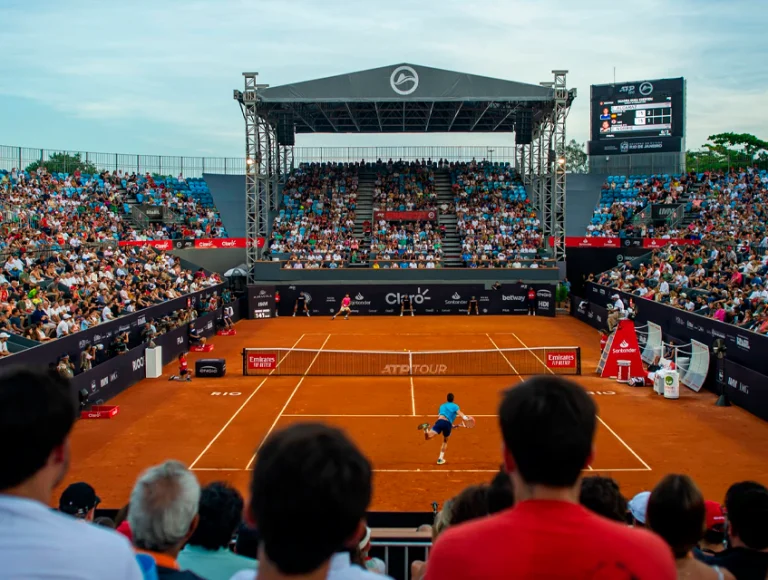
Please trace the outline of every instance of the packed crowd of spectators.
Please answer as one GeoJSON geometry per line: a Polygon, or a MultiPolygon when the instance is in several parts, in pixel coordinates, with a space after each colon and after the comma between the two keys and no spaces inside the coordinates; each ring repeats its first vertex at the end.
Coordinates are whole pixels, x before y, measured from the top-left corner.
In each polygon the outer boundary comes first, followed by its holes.
{"type": "MultiPolygon", "coordinates": [[[[58,513],[49,508],[56,485],[65,478],[69,465],[70,434],[78,413],[77,397],[67,380],[44,370],[12,369],[0,376],[0,439],[16,443],[1,447],[0,457],[0,558],[3,577],[56,577],[142,579],[146,578],[230,580],[325,578],[332,580],[371,580],[387,573],[386,563],[370,556],[372,534],[365,521],[372,494],[373,465],[341,429],[314,423],[298,423],[274,431],[261,445],[253,467],[247,499],[225,482],[201,486],[192,470],[172,459],[140,473],[125,504],[114,519],[98,515],[99,490],[86,482],[71,483],[58,497],[58,513]]],[[[426,560],[411,563],[411,579],[440,580],[447,578],[633,578],[639,580],[672,580],[676,578],[764,580],[768,571],[768,488],[749,480],[732,484],[723,498],[706,500],[690,476],[672,474],[662,477],[652,490],[639,493],[628,502],[617,483],[608,477],[582,475],[594,456],[598,409],[594,399],[581,386],[561,377],[545,375],[531,378],[504,393],[498,413],[504,461],[502,468],[489,485],[472,485],[444,504],[433,524],[419,529],[432,532],[433,545],[426,560]]]]}
{"type": "Polygon", "coordinates": [[[421,222],[392,222],[382,219],[375,226],[371,233],[371,250],[370,254],[372,259],[385,261],[389,260],[404,261],[417,267],[419,262],[427,264],[438,262],[442,259],[443,251],[440,227],[436,223],[427,221],[421,222]]]}
{"type": "Polygon", "coordinates": [[[222,282],[218,274],[206,275],[201,269],[194,273],[181,267],[179,258],[144,247],[131,246],[122,248],[109,245],[97,248],[80,245],[57,251],[8,254],[0,272],[0,332],[19,335],[41,343],[66,336],[190,293],[222,282]]]}
{"type": "Polygon", "coordinates": [[[339,267],[350,258],[353,251],[364,254],[366,250],[360,247],[354,236],[354,228],[358,183],[358,166],[354,164],[328,164],[304,163],[292,172],[283,191],[283,202],[274,222],[268,246],[271,256],[290,260],[293,267],[339,267]]]}
{"type": "Polygon", "coordinates": [[[91,242],[213,237],[227,237],[217,212],[212,207],[206,208],[179,188],[185,179],[165,178],[125,173],[117,171],[88,175],[77,170],[71,174],[49,173],[43,167],[31,173],[14,169],[9,172],[0,170],[0,211],[6,236],[0,242],[0,251],[12,247],[25,247],[29,249],[58,248],[91,242]],[[127,201],[138,201],[146,205],[164,206],[175,212],[176,221],[160,224],[151,224],[142,229],[137,229],[128,217],[127,201]]]}
{"type": "Polygon", "coordinates": [[[768,175],[764,171],[736,170],[729,174],[721,173],[703,174],[699,177],[701,185],[688,202],[699,210],[698,217],[686,228],[684,237],[692,240],[692,244],[668,246],[653,253],[650,260],[636,267],[628,262],[598,276],[596,282],[652,300],[706,316],[763,334],[768,333],[768,235],[765,228],[768,175]]]}
{"type": "Polygon", "coordinates": [[[661,232],[645,221],[635,224],[634,219],[639,212],[651,204],[681,204],[693,189],[697,181],[696,173],[678,176],[661,175],[621,176],[610,176],[602,186],[599,203],[587,228],[589,236],[616,237],[622,235],[638,237],[661,237],[661,232]]]}
{"type": "Polygon", "coordinates": [[[450,165],[452,189],[457,220],[457,226],[462,245],[462,260],[467,267],[506,267],[518,260],[533,259],[542,243],[542,234],[539,221],[531,206],[525,189],[517,173],[508,163],[473,162],[450,165]]]}
{"type": "Polygon", "coordinates": [[[378,165],[373,197],[375,210],[398,211],[420,211],[435,210],[437,206],[437,196],[434,179],[434,170],[437,165],[430,161],[396,162],[389,160],[386,164],[378,165]]]}

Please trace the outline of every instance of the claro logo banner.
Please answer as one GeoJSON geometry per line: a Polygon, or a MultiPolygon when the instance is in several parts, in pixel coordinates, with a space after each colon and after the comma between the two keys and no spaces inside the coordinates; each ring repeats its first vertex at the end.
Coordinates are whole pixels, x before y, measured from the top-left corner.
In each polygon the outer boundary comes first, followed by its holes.
{"type": "MultiPolygon", "coordinates": [[[[280,316],[291,316],[299,294],[303,292],[312,295],[312,300],[307,304],[311,314],[328,315],[341,301],[345,294],[350,293],[353,314],[366,315],[381,314],[399,316],[403,297],[408,297],[416,315],[451,314],[466,314],[469,303],[473,296],[480,306],[481,314],[527,314],[526,296],[530,287],[537,292],[537,316],[555,316],[554,284],[503,284],[499,290],[488,289],[484,284],[408,284],[396,285],[362,284],[312,284],[303,285],[294,283],[274,288],[280,292],[281,300],[278,306],[280,316]]],[[[249,296],[256,296],[249,287],[249,296]]]]}

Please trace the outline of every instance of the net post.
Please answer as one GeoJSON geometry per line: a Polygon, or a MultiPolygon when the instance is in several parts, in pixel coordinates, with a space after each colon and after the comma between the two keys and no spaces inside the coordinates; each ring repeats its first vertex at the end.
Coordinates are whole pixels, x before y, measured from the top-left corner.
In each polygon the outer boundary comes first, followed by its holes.
{"type": "Polygon", "coordinates": [[[409,375],[412,375],[413,364],[412,363],[412,353],[409,349],[408,353],[409,357],[409,375]]]}
{"type": "Polygon", "coordinates": [[[582,374],[581,365],[581,347],[577,347],[576,352],[577,367],[577,371],[576,374],[580,376],[582,374]]]}
{"type": "Polygon", "coordinates": [[[246,369],[247,363],[247,349],[245,348],[244,347],[241,354],[242,358],[242,375],[246,377],[247,371],[247,367],[246,369]]]}

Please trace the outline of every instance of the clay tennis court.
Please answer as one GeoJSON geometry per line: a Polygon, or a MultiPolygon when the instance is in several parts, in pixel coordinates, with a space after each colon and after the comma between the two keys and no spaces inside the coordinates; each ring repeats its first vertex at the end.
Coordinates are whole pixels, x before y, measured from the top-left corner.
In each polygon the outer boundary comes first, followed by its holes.
{"type": "MultiPolygon", "coordinates": [[[[249,472],[260,444],[272,431],[299,421],[320,421],[344,428],[373,462],[376,474],[372,511],[429,511],[431,501],[443,502],[469,484],[490,480],[500,464],[500,436],[496,414],[501,391],[525,379],[510,370],[508,376],[421,376],[351,377],[298,375],[242,376],[242,351],[245,347],[299,349],[412,351],[526,349],[559,346],[581,346],[582,376],[572,377],[594,396],[600,408],[595,460],[588,470],[617,478],[626,496],[652,487],[665,472],[684,472],[693,476],[708,498],[720,500],[731,482],[747,479],[768,482],[768,424],[736,407],[716,408],[714,394],[683,389],[679,400],[665,400],[646,388],[635,388],[593,376],[600,349],[596,331],[564,314],[555,318],[512,316],[353,317],[349,321],[299,317],[239,322],[236,337],[214,337],[215,352],[189,355],[191,369],[196,357],[226,358],[228,375],[222,379],[195,379],[192,383],[167,382],[176,365],[167,366],[164,379],[144,380],[111,401],[120,406],[119,416],[111,420],[78,421],[73,434],[73,465],[65,483],[86,480],[95,486],[104,507],[119,507],[126,502],[136,477],[146,467],[172,457],[190,465],[202,483],[225,479],[247,494],[249,472]],[[456,430],[451,438],[444,466],[436,465],[440,438],[427,442],[416,428],[419,423],[434,420],[438,407],[450,390],[465,413],[476,417],[476,428],[456,430]]],[[[507,354],[512,368],[516,354],[507,354]]]]}

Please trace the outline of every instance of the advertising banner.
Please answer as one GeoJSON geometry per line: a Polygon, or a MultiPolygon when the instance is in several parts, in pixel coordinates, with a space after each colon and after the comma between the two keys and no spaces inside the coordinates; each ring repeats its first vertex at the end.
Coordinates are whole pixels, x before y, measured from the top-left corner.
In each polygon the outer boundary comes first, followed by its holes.
{"type": "Polygon", "coordinates": [[[299,293],[304,292],[310,296],[308,307],[311,314],[331,315],[336,313],[345,294],[350,293],[352,314],[375,314],[392,315],[399,314],[401,300],[404,295],[410,296],[415,314],[466,314],[473,295],[478,303],[478,309],[481,314],[526,314],[528,310],[527,295],[530,286],[536,291],[535,310],[537,315],[555,316],[555,286],[551,284],[514,284],[505,284],[498,290],[486,289],[485,284],[438,284],[368,285],[346,288],[335,285],[300,285],[278,286],[281,296],[279,311],[280,316],[292,315],[299,293]]]}
{"type": "Polygon", "coordinates": [[[643,241],[643,247],[650,249],[661,248],[667,245],[700,245],[700,240],[693,239],[677,238],[664,239],[658,238],[645,238],[643,241]]]}
{"type": "MultiPolygon", "coordinates": [[[[274,317],[275,309],[275,286],[264,286],[248,285],[248,319],[262,319],[274,317]]],[[[291,308],[294,306],[292,302],[291,308]]]]}
{"type": "Polygon", "coordinates": [[[658,220],[666,220],[673,217],[676,217],[682,212],[683,204],[651,204],[651,219],[655,221],[658,220]]]}
{"type": "Polygon", "coordinates": [[[389,221],[433,221],[437,219],[437,212],[433,210],[427,211],[374,211],[373,217],[376,222],[383,219],[389,221]]]}
{"type": "MultiPolygon", "coordinates": [[[[179,239],[157,240],[129,240],[119,241],[118,245],[122,247],[131,246],[149,246],[159,250],[186,249],[194,248],[197,249],[221,249],[244,248],[249,247],[249,243],[247,238],[200,238],[196,239],[179,239]]],[[[263,248],[265,244],[265,238],[261,237],[256,239],[256,244],[258,248],[263,248]]]]}
{"type": "MultiPolygon", "coordinates": [[[[765,376],[750,369],[726,359],[723,365],[723,372],[716,371],[715,375],[717,387],[721,383],[725,385],[725,393],[733,403],[753,413],[768,422],[768,384],[765,376]]],[[[713,365],[717,367],[716,360],[713,365]]]]}
{"type": "Polygon", "coordinates": [[[148,246],[160,250],[168,251],[174,249],[174,240],[167,239],[165,240],[126,240],[118,242],[118,246],[123,247],[133,246],[142,247],[148,246]]]}
{"type": "Polygon", "coordinates": [[[77,366],[81,351],[90,345],[101,345],[107,350],[118,334],[127,332],[129,336],[129,345],[134,346],[140,343],[142,328],[148,320],[160,318],[195,303],[201,298],[209,298],[214,292],[221,293],[224,287],[222,284],[189,295],[174,299],[128,315],[120,317],[114,320],[51,342],[45,343],[5,358],[0,361],[0,367],[8,365],[30,365],[35,366],[53,364],[61,354],[66,353],[77,366]]]}

